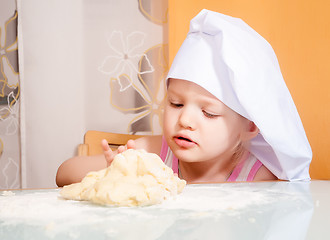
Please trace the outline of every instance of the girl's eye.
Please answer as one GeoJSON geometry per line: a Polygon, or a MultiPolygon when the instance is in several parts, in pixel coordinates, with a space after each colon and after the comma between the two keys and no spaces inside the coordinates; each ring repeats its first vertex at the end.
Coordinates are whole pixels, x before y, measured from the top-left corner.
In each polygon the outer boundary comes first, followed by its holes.
{"type": "Polygon", "coordinates": [[[170,104],[172,107],[179,108],[183,106],[183,104],[178,103],[170,102],[170,104]]]}
{"type": "Polygon", "coordinates": [[[213,114],[209,113],[205,111],[203,111],[203,114],[208,118],[215,118],[220,116],[221,115],[213,114]]]}

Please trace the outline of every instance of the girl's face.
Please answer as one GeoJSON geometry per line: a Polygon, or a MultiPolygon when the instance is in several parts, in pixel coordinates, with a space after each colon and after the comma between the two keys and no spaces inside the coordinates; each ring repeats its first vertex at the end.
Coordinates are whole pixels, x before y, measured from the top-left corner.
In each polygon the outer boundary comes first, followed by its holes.
{"type": "Polygon", "coordinates": [[[229,108],[205,89],[194,83],[188,81],[176,79],[170,79],[165,106],[164,117],[164,135],[168,144],[173,152],[180,161],[191,162],[215,161],[220,160],[229,161],[235,152],[239,143],[244,140],[243,137],[249,126],[249,121],[229,108]]]}

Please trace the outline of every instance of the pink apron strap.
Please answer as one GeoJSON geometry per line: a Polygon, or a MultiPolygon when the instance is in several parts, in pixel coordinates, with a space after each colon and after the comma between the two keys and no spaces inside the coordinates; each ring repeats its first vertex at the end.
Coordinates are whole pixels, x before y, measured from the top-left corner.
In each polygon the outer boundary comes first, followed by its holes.
{"type": "Polygon", "coordinates": [[[253,181],[256,174],[260,168],[263,164],[258,160],[257,160],[251,169],[251,170],[248,175],[247,180],[248,181],[253,181]]]}
{"type": "MultiPolygon", "coordinates": [[[[169,148],[169,147],[163,135],[162,140],[162,145],[160,154],[160,158],[161,158],[163,162],[165,162],[168,154],[169,148]]],[[[173,172],[178,174],[178,159],[172,152],[172,168],[173,172]]]]}

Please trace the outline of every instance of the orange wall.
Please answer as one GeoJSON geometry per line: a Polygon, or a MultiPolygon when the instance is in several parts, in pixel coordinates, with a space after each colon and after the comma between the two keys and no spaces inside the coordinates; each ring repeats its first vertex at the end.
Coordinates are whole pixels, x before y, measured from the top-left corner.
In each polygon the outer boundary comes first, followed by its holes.
{"type": "Polygon", "coordinates": [[[296,104],[313,151],[313,158],[310,170],[312,179],[330,179],[330,71],[330,13],[330,0],[317,0],[313,1],[307,0],[248,0],[169,0],[169,42],[170,50],[169,54],[171,63],[189,29],[189,22],[198,12],[204,8],[241,18],[265,38],[273,47],[276,53],[287,85],[296,104]]]}

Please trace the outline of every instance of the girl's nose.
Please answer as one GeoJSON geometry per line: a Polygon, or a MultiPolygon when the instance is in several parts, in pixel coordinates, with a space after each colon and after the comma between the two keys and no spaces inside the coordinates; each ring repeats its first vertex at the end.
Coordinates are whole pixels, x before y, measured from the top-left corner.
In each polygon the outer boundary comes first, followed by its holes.
{"type": "Polygon", "coordinates": [[[191,130],[195,130],[195,121],[197,116],[195,115],[193,110],[187,107],[186,107],[181,110],[181,113],[178,120],[180,126],[187,129],[191,130]]]}

